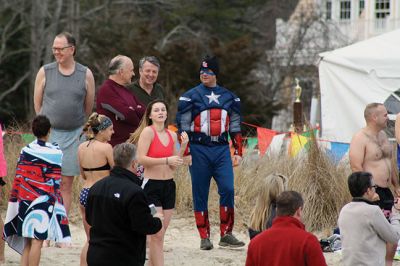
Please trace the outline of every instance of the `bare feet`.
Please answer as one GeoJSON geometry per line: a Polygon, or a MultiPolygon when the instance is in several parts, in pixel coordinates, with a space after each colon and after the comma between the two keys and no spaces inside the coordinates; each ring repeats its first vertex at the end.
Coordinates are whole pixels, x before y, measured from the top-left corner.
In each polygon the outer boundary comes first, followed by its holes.
{"type": "Polygon", "coordinates": [[[72,246],[71,243],[55,243],[55,247],[60,248],[70,248],[72,246]]]}
{"type": "Polygon", "coordinates": [[[50,247],[50,240],[44,240],[42,246],[44,248],[50,247]]]}

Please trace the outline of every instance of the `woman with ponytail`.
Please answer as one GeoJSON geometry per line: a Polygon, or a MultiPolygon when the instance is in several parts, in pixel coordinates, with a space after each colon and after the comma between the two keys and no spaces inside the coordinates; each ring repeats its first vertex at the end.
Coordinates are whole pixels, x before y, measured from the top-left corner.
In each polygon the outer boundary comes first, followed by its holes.
{"type": "Polygon", "coordinates": [[[113,133],[113,125],[111,119],[104,115],[101,115],[94,112],[89,118],[83,129],[83,133],[85,133],[88,139],[78,147],[78,158],[80,167],[81,175],[84,181],[83,187],[80,193],[79,200],[83,223],[87,238],[87,241],[82,249],[80,265],[87,265],[86,256],[88,247],[90,226],[86,223],[85,210],[88,193],[91,186],[99,180],[109,175],[110,174],[110,170],[114,165],[112,146],[108,143],[110,140],[113,133]]]}

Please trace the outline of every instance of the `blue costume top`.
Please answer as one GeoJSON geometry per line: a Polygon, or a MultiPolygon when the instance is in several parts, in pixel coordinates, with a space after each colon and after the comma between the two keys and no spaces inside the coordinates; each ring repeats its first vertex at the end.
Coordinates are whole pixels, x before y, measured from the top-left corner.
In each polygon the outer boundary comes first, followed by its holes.
{"type": "Polygon", "coordinates": [[[240,99],[230,91],[223,87],[217,86],[212,88],[206,87],[202,83],[182,95],[179,99],[177,118],[176,119],[179,132],[185,131],[188,133],[190,142],[209,146],[224,145],[228,145],[228,131],[235,147],[235,154],[242,155],[241,142],[241,130],[240,99]]]}

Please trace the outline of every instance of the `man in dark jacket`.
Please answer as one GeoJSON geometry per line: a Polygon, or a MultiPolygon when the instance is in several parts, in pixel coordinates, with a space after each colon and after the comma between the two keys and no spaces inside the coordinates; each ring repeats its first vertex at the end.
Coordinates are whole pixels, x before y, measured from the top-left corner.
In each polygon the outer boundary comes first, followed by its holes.
{"type": "Polygon", "coordinates": [[[145,261],[146,239],[146,235],[157,233],[162,227],[162,223],[160,219],[152,216],[144,193],[140,187],[141,182],[134,173],[136,168],[134,161],[136,152],[134,144],[123,143],[115,146],[113,154],[114,156],[115,166],[111,171],[110,175],[95,183],[91,188],[89,192],[86,210],[86,220],[91,227],[90,232],[90,237],[87,258],[88,265],[111,265],[116,266],[121,265],[144,265],[145,261]]]}

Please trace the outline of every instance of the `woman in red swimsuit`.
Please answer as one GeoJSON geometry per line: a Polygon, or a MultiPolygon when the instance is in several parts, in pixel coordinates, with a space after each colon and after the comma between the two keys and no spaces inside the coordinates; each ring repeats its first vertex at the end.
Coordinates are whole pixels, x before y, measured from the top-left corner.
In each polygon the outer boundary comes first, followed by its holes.
{"type": "MultiPolygon", "coordinates": [[[[149,203],[155,205],[158,213],[163,214],[163,228],[156,234],[149,236],[149,265],[164,265],[163,243],[166,230],[170,222],[175,204],[175,197],[176,189],[173,174],[175,167],[183,164],[183,159],[179,156],[176,148],[177,138],[176,133],[166,128],[167,124],[168,108],[167,104],[161,100],[155,100],[148,105],[140,125],[130,138],[130,142],[137,143],[137,152],[138,162],[144,166],[144,178],[142,187],[146,193],[149,203]]],[[[182,141],[181,150],[185,150],[188,143],[188,135],[184,132],[181,136],[182,141]]]]}

